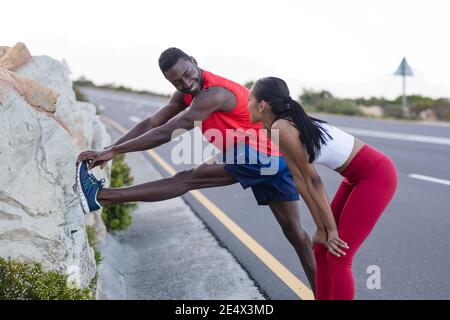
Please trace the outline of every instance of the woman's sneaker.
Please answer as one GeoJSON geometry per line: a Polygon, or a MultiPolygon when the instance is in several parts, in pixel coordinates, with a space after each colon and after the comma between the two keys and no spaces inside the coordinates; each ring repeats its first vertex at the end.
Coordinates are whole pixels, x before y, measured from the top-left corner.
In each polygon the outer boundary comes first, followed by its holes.
{"type": "Polygon", "coordinates": [[[85,160],[78,165],[77,172],[77,180],[78,192],[80,196],[83,210],[85,214],[98,210],[102,208],[101,204],[97,200],[97,196],[98,192],[102,189],[106,179],[97,180],[93,175],[88,172],[88,162],[89,161],[85,160]]]}

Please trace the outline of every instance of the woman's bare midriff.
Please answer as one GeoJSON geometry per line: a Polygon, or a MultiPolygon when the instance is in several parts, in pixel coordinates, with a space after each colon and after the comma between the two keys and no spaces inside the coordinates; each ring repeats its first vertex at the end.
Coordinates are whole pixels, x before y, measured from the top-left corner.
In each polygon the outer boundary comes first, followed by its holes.
{"type": "Polygon", "coordinates": [[[336,171],[340,173],[341,173],[345,170],[356,155],[364,146],[366,144],[360,140],[356,138],[355,139],[355,143],[354,143],[352,151],[349,157],[343,165],[335,170],[336,171]]]}

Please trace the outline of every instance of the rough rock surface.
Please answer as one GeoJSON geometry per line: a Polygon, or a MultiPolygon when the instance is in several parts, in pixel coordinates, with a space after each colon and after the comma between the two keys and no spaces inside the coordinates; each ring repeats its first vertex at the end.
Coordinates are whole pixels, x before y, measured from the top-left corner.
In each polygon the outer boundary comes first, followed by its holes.
{"type": "MultiPolygon", "coordinates": [[[[24,48],[16,49],[16,61],[9,47],[0,47],[0,228],[0,256],[31,262],[40,262],[46,270],[55,270],[69,274],[80,286],[87,286],[96,273],[96,267],[92,248],[88,244],[85,227],[86,221],[76,189],[76,159],[80,151],[87,149],[101,149],[111,143],[110,138],[96,113],[96,107],[90,104],[76,101],[67,66],[47,56],[36,56],[24,61],[24,48]],[[57,98],[54,110],[38,108],[27,97],[57,93],[57,98]],[[9,70],[1,64],[7,54],[7,66],[15,66],[9,70]],[[21,90],[16,87],[24,83],[39,84],[34,86],[23,85],[21,90]],[[7,82],[1,75],[6,73],[11,77],[7,82]]],[[[90,221],[98,230],[104,230],[101,219],[89,217],[90,221]]],[[[108,178],[109,166],[104,171],[95,173],[98,178],[108,178]]]]}

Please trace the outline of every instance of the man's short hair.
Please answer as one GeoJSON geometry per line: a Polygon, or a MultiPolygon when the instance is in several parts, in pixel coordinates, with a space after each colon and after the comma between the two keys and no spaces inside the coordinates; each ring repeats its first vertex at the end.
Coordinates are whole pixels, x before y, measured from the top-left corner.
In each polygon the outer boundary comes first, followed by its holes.
{"type": "Polygon", "coordinates": [[[159,65],[162,72],[165,72],[175,65],[179,59],[182,59],[188,61],[190,60],[190,56],[188,55],[180,49],[173,47],[167,49],[162,52],[159,58],[159,65]]]}

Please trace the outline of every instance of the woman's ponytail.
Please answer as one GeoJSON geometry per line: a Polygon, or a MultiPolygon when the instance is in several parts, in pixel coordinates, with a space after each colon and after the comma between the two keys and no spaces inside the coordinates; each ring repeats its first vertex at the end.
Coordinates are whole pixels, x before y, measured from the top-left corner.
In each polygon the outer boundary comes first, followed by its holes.
{"type": "Polygon", "coordinates": [[[326,144],[327,140],[325,136],[331,138],[323,127],[318,124],[320,123],[324,123],[324,121],[317,119],[309,117],[306,113],[301,105],[295,100],[291,99],[290,103],[289,114],[293,122],[300,133],[300,137],[305,146],[310,157],[309,162],[312,163],[316,158],[320,152],[322,144],[326,144]]]}

